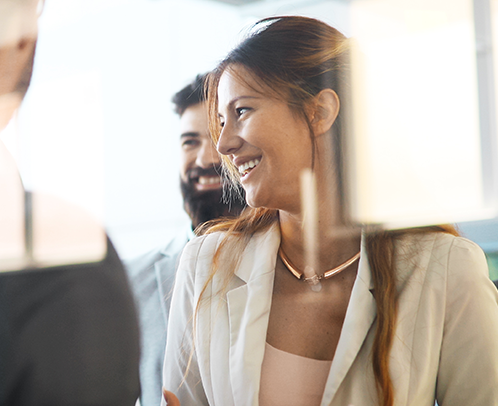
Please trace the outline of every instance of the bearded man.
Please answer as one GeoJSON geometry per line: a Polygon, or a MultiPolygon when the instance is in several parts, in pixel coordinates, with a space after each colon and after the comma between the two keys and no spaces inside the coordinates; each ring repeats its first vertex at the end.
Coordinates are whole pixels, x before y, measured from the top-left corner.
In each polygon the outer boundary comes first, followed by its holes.
{"type": "Polygon", "coordinates": [[[177,235],[167,244],[135,259],[126,264],[140,317],[142,349],[140,368],[141,394],[140,398],[141,406],[155,406],[160,404],[162,396],[162,369],[167,333],[170,299],[178,263],[182,249],[194,235],[195,228],[207,221],[221,217],[236,216],[244,209],[245,203],[242,189],[224,195],[222,178],[221,163],[218,153],[209,135],[208,126],[208,115],[204,89],[205,75],[198,75],[194,81],[174,95],[172,100],[175,106],[175,112],[180,116],[180,153],[181,157],[180,174],[180,186],[184,203],[184,209],[192,221],[187,230],[177,235]]]}

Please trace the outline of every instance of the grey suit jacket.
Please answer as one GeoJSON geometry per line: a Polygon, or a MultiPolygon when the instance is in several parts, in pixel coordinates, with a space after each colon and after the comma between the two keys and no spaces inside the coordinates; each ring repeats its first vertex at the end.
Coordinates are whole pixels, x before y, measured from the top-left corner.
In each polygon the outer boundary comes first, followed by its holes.
{"type": "Polygon", "coordinates": [[[162,396],[162,383],[161,376],[167,332],[167,328],[171,295],[180,254],[190,238],[187,230],[179,234],[163,247],[157,248],[143,255],[125,263],[125,267],[129,276],[139,315],[141,335],[141,350],[140,373],[141,392],[140,401],[142,406],[156,406],[160,404],[162,396]]]}

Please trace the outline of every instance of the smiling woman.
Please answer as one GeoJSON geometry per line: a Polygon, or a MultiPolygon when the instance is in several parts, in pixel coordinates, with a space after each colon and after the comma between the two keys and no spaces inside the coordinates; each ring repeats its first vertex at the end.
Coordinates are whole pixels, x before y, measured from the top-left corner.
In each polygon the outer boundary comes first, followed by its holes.
{"type": "Polygon", "coordinates": [[[294,213],[299,211],[299,177],[302,169],[311,167],[311,154],[303,151],[311,151],[311,138],[305,134],[309,131],[305,119],[294,114],[285,100],[263,96],[264,91],[249,71],[242,66],[235,66],[221,76],[218,90],[219,100],[219,115],[223,129],[218,140],[218,151],[228,157],[239,173],[241,183],[246,191],[247,202],[251,207],[285,208],[294,213]],[[242,76],[245,80],[241,81],[242,76]]]}
{"type": "Polygon", "coordinates": [[[316,19],[289,16],[265,19],[256,24],[253,32],[220,63],[209,77],[210,132],[223,158],[224,168],[234,184],[243,184],[250,209],[237,219],[212,223],[204,229],[206,234],[190,242],[182,256],[173,296],[163,375],[165,388],[175,393],[183,405],[331,405],[335,406],[400,405],[434,406],[435,399],[441,405],[498,405],[497,385],[482,386],[483,380],[498,381],[498,293],[488,277],[484,253],[474,244],[458,236],[451,226],[438,226],[419,229],[375,232],[352,225],[344,215],[341,178],[342,146],[348,134],[345,120],[349,70],[349,42],[339,31],[316,19]],[[306,268],[303,228],[306,219],[301,205],[299,181],[302,172],[312,170],[318,185],[317,263],[315,271],[324,288],[312,293],[301,276],[306,268]]]}

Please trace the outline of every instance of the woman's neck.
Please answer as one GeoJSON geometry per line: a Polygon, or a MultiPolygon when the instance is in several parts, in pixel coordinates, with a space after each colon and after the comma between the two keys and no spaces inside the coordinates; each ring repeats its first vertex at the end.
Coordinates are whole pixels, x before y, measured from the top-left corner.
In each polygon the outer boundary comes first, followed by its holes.
{"type": "MultiPolygon", "coordinates": [[[[317,273],[320,274],[344,262],[353,256],[359,251],[361,230],[359,227],[353,227],[345,223],[341,207],[340,194],[334,171],[330,167],[323,171],[316,171],[317,197],[318,204],[317,211],[317,223],[316,227],[318,244],[317,273]]],[[[302,271],[305,266],[304,237],[303,216],[301,211],[290,212],[279,210],[279,222],[281,234],[281,248],[296,267],[302,271]]]]}
{"type": "MultiPolygon", "coordinates": [[[[359,251],[360,244],[361,230],[358,228],[349,227],[340,222],[332,221],[324,216],[319,216],[317,232],[318,248],[318,275],[340,264],[349,259],[359,251]]],[[[281,235],[281,248],[293,263],[299,270],[303,270],[306,264],[305,263],[303,223],[299,215],[292,214],[281,211],[279,213],[279,224],[281,235]]]]}
{"type": "MultiPolygon", "coordinates": [[[[316,137],[316,153],[313,168],[313,175],[315,179],[317,208],[316,240],[318,245],[317,271],[319,275],[325,271],[335,267],[353,257],[360,249],[361,228],[345,224],[344,216],[341,198],[342,191],[339,182],[339,170],[335,162],[335,152],[329,136],[316,137]]],[[[296,196],[291,207],[295,207],[292,212],[283,210],[279,211],[281,238],[281,247],[294,266],[303,271],[305,264],[303,215],[302,210],[303,204],[300,200],[300,196],[296,196]]]]}

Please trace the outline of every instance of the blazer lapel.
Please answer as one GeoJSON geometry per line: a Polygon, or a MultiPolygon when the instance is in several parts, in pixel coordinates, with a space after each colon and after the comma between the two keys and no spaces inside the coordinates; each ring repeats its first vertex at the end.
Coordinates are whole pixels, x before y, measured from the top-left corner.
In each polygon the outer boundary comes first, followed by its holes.
{"type": "Polygon", "coordinates": [[[373,287],[373,282],[371,278],[371,273],[364,245],[362,243],[361,252],[361,256],[358,269],[358,274],[354,284],[340,338],[331,367],[321,405],[329,405],[332,401],[341,383],[344,379],[359,352],[376,316],[376,307],[375,300],[372,293],[373,287]]]}
{"type": "Polygon", "coordinates": [[[274,275],[277,251],[280,243],[280,234],[277,226],[273,226],[270,230],[251,239],[243,255],[241,263],[235,274],[245,283],[227,293],[230,328],[230,377],[235,405],[257,405],[262,364],[264,353],[274,279],[274,275]]]}

